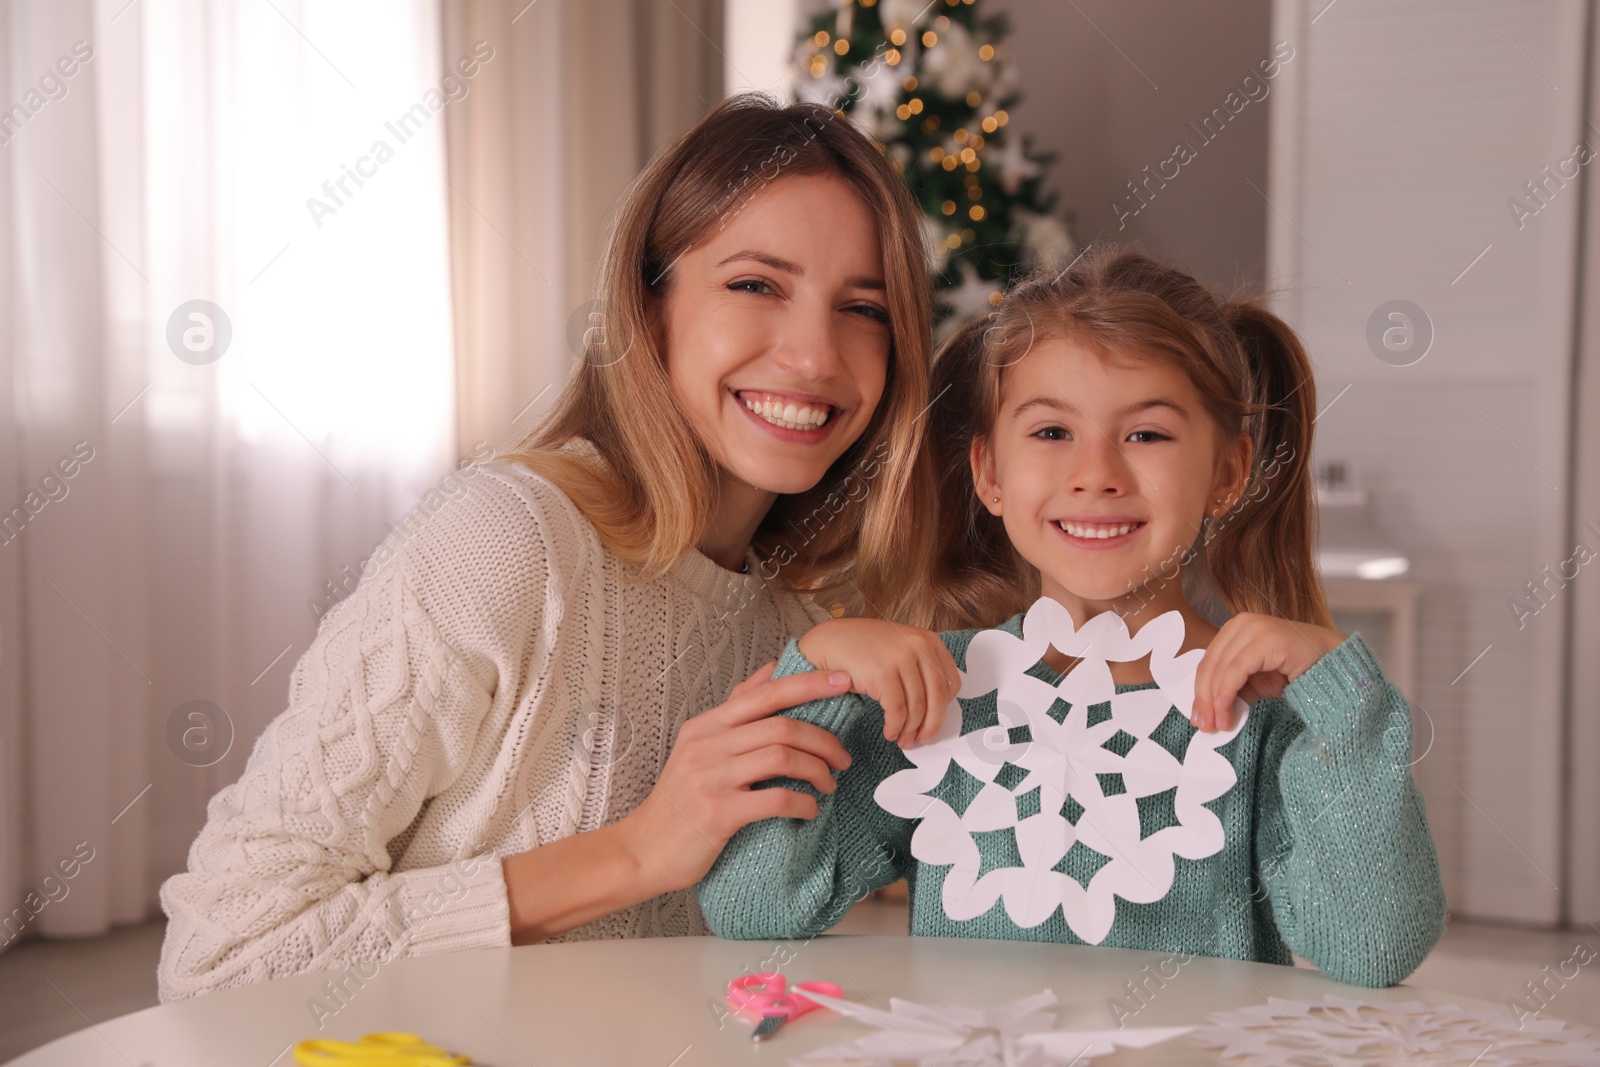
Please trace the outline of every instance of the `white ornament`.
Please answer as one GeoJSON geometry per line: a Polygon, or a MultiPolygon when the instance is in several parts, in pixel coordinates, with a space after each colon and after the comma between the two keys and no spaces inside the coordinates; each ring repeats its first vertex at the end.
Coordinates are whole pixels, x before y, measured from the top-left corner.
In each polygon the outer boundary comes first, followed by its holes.
{"type": "Polygon", "coordinates": [[[932,5],[922,0],[880,0],[880,15],[886,35],[900,29],[910,37],[912,29],[919,16],[927,11],[932,5]]]}
{"type": "Polygon", "coordinates": [[[944,30],[939,32],[935,46],[927,48],[922,63],[922,82],[933,84],[942,95],[952,98],[964,98],[969,92],[986,90],[992,79],[992,65],[979,58],[977,42],[960,22],[953,22],[944,30]]]}
{"type": "Polygon", "coordinates": [[[1044,597],[1027,610],[1020,638],[1000,629],[979,632],[968,647],[960,699],[996,694],[999,725],[962,736],[960,707],[952,701],[942,728],[931,742],[905,750],[912,767],[888,777],[875,791],[876,803],[898,817],[921,820],[911,839],[911,854],[923,864],[949,867],[941,892],[945,915],[958,922],[975,919],[1003,900],[1006,913],[1019,928],[1036,928],[1060,909],[1074,934],[1090,945],[1102,942],[1115,921],[1117,899],[1146,904],[1163,899],[1172,888],[1176,856],[1197,861],[1221,851],[1226,840],[1222,823],[1204,804],[1226,794],[1237,782],[1236,770],[1217,749],[1235,737],[1246,721],[1248,705],[1236,699],[1234,726],[1224,731],[1193,733],[1181,760],[1149,736],[1171,714],[1186,714],[1193,704],[1195,673],[1204,650],[1179,653],[1185,633],[1181,614],[1168,611],[1130,636],[1121,617],[1106,611],[1078,629],[1064,606],[1044,597]],[[1007,829],[1013,831],[1023,866],[993,869],[979,878],[980,854],[972,833],[1007,829]],[[985,784],[962,814],[931,795],[954,763],[985,784]],[[1077,842],[1109,858],[1085,886],[1054,868],[1077,842]],[[1172,790],[1177,823],[1144,836],[1137,800],[1172,790]],[[1155,688],[1117,694],[1109,665],[1148,657],[1155,688]],[[1056,686],[1027,674],[1051,646],[1080,661],[1056,686]],[[1039,789],[1038,813],[1022,818],[1017,799],[1039,789]],[[1119,732],[1134,739],[1125,756],[1104,747],[1119,732]],[[1097,775],[1119,774],[1125,791],[1107,793],[1097,775]],[[1088,708],[1109,703],[1111,716],[1090,726],[1088,708]],[[1009,787],[996,779],[1007,765],[1025,775],[1009,787]],[[1083,810],[1074,825],[1064,814],[1069,796],[1083,810]],[[1048,713],[1058,699],[1070,706],[1060,722],[1048,713]],[[1013,742],[1009,731],[1026,726],[1029,739],[1013,742]]]}
{"type": "Polygon", "coordinates": [[[1472,1065],[1476,1067],[1600,1064],[1600,1035],[1585,1028],[1569,1026],[1558,1020],[1515,1019],[1497,1012],[1435,1007],[1419,1002],[1364,1002],[1329,996],[1319,1003],[1268,998],[1268,1004],[1211,1015],[1212,1024],[1193,1035],[1196,1042],[1220,1050],[1223,1061],[1243,1067],[1274,1067],[1303,1064],[1318,1067],[1367,1067],[1371,1065],[1472,1065]]]}
{"type": "Polygon", "coordinates": [[[1038,162],[1028,158],[1024,151],[1020,134],[1011,134],[1006,137],[997,155],[990,156],[1000,175],[1000,185],[1007,195],[1015,195],[1023,182],[1040,174],[1043,169],[1038,162]]]}
{"type": "Polygon", "coordinates": [[[794,77],[795,92],[799,100],[810,103],[818,103],[831,107],[839,107],[849,90],[849,84],[831,62],[822,76],[816,78],[810,74],[809,69],[803,67],[795,72],[794,77]]]}
{"type": "Polygon", "coordinates": [[[1064,266],[1076,250],[1076,246],[1066,225],[1062,220],[1052,215],[1017,210],[1013,212],[1026,254],[1026,259],[1028,267],[1047,266],[1064,266]]]}
{"type": "Polygon", "coordinates": [[[892,1067],[912,1061],[924,1067],[1064,1067],[1115,1052],[1118,1047],[1145,1048],[1189,1031],[1192,1027],[1130,1028],[1115,1030],[1054,1030],[1054,1013],[1042,1010],[1058,1002],[1049,989],[998,1008],[976,1009],[960,1005],[927,1005],[891,997],[887,1013],[849,1000],[792,990],[843,1015],[878,1029],[850,1044],[819,1049],[790,1061],[795,1065],[822,1061],[859,1067],[892,1067]]]}
{"type": "Polygon", "coordinates": [[[935,294],[935,301],[955,312],[955,318],[962,322],[990,313],[995,308],[990,297],[1001,290],[998,282],[981,279],[972,265],[964,260],[957,265],[963,281],[957,286],[940,290],[935,294]]]}
{"type": "Polygon", "coordinates": [[[851,115],[862,115],[868,120],[862,124],[877,134],[885,130],[898,131],[898,119],[894,114],[899,103],[902,79],[895,69],[882,62],[869,65],[858,65],[851,70],[848,78],[861,88],[851,115]]]}

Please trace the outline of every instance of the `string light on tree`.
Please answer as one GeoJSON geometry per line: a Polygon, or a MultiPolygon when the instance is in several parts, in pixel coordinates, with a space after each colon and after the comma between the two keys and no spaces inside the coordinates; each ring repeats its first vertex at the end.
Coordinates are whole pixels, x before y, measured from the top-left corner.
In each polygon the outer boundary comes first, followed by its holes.
{"type": "Polygon", "coordinates": [[[983,0],[808,0],[794,57],[794,80],[798,99],[828,103],[847,115],[882,146],[891,165],[901,174],[926,214],[924,227],[935,277],[939,335],[945,335],[961,323],[993,309],[1004,285],[1034,265],[1067,262],[1075,252],[1068,219],[1054,211],[1054,196],[1045,196],[1041,183],[1051,156],[1033,151],[1023,137],[1006,129],[1019,99],[1016,71],[1003,45],[1009,29],[1005,15],[984,15],[983,0]]]}

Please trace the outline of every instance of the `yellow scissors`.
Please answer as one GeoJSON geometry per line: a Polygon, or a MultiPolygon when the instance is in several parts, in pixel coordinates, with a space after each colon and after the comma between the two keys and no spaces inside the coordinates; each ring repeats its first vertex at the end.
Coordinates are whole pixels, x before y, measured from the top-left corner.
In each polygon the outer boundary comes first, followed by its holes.
{"type": "Polygon", "coordinates": [[[471,1062],[468,1056],[449,1052],[429,1044],[417,1035],[401,1032],[378,1032],[367,1034],[355,1043],[319,1038],[302,1041],[294,1046],[294,1059],[304,1067],[467,1067],[471,1062]]]}

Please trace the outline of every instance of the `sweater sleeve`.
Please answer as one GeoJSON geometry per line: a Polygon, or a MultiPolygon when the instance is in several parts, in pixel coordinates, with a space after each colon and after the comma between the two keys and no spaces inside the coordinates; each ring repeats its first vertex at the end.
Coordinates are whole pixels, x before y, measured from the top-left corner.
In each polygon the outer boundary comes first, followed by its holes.
{"type": "Polygon", "coordinates": [[[1411,776],[1411,720],[1406,700],[1385,677],[1367,643],[1355,633],[1286,688],[1282,712],[1267,727],[1257,799],[1256,871],[1266,887],[1276,924],[1291,950],[1337,980],[1376,988],[1399,983],[1419,965],[1443,932],[1445,902],[1437,856],[1421,797],[1411,776]]]}
{"type": "Polygon", "coordinates": [[[165,882],[160,895],[169,921],[158,974],[163,1002],[256,981],[449,949],[509,944],[509,916],[501,865],[491,856],[391,874],[388,845],[459,772],[490,700],[419,610],[397,567],[362,585],[333,612],[295,669],[290,706],[270,724],[252,751],[241,779],[219,792],[208,805],[207,821],[189,852],[188,870],[165,882]]]}
{"type": "MultiPolygon", "coordinates": [[[[909,843],[914,824],[883,811],[872,798],[876,787],[887,776],[911,764],[894,744],[882,738],[883,710],[874,700],[852,693],[787,709],[783,714],[824,727],[838,735],[853,759],[849,767],[836,774],[837,790],[823,796],[807,783],[792,779],[775,779],[755,786],[792,788],[817,798],[819,811],[814,819],[773,818],[746,825],[734,835],[697,889],[708,926],[721,937],[740,939],[810,937],[832,927],[864,896],[904,875],[910,865],[909,843]]],[[[779,661],[774,678],[814,670],[791,639],[779,661]]]]}
{"type": "Polygon", "coordinates": [[[169,920],[158,973],[162,1001],[303,972],[372,966],[400,957],[510,944],[509,907],[501,863],[478,841],[457,841],[451,862],[396,871],[408,831],[427,803],[463,778],[484,730],[504,729],[517,689],[502,677],[515,650],[553,637],[568,559],[556,550],[564,527],[547,488],[519,492],[508,478],[479,473],[471,501],[456,500],[428,522],[392,532],[373,559],[383,561],[329,612],[291,675],[288,704],[259,737],[239,780],[211,798],[205,824],[189,851],[187,870],[165,881],[160,898],[169,920]],[[493,638],[470,638],[464,618],[493,638]]]}

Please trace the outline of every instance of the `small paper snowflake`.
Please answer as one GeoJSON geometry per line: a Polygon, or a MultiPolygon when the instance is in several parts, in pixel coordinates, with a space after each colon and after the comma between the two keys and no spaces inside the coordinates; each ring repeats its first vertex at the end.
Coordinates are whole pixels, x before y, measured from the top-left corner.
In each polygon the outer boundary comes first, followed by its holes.
{"type": "Polygon", "coordinates": [[[818,1049],[789,1062],[800,1067],[822,1062],[853,1067],[895,1067],[913,1062],[921,1067],[1073,1067],[1092,1059],[1116,1053],[1121,1048],[1147,1048],[1191,1031],[1191,1027],[1055,1030],[1053,1012],[1045,1010],[1058,1002],[1049,988],[1001,1007],[978,1009],[963,1005],[932,1005],[890,998],[887,1013],[866,1004],[796,989],[797,994],[875,1029],[849,1044],[818,1049]]]}
{"type": "Polygon", "coordinates": [[[1524,1020],[1520,1028],[1512,1017],[1489,1011],[1471,1011],[1455,1007],[1435,1007],[1419,1002],[1363,1002],[1328,996],[1320,1004],[1269,998],[1267,1004],[1211,1015],[1212,1024],[1192,1035],[1199,1044],[1219,1049],[1225,1062],[1250,1067],[1399,1067],[1403,1065],[1472,1065],[1476,1067],[1600,1064],[1600,1034],[1554,1020],[1524,1020]]]}
{"type": "Polygon", "coordinates": [[[1003,899],[1008,917],[1021,928],[1039,926],[1060,908],[1072,932],[1089,944],[1100,944],[1114,923],[1116,898],[1146,904],[1165,898],[1173,883],[1176,856],[1197,860],[1218,853],[1226,840],[1221,822],[1204,804],[1229,792],[1238,779],[1230,762],[1216,750],[1241,730],[1249,707],[1239,700],[1232,730],[1193,734],[1180,758],[1151,735],[1169,715],[1192,706],[1195,673],[1203,650],[1178,654],[1185,634],[1181,614],[1169,611],[1130,636],[1121,617],[1108,611],[1077,630],[1065,607],[1045,597],[1028,609],[1020,638],[1000,629],[981,632],[969,644],[960,699],[996,694],[999,725],[961,736],[961,711],[954,703],[936,739],[905,752],[913,767],[886,778],[874,795],[879,806],[900,817],[921,820],[911,840],[911,853],[922,863],[948,867],[941,901],[948,917],[961,922],[975,918],[1003,899]],[[997,868],[980,876],[980,854],[973,833],[1012,829],[1023,866],[997,868]],[[952,762],[985,784],[959,816],[945,801],[928,795],[944,778],[952,762]],[[1156,688],[1116,694],[1109,664],[1148,657],[1156,688]],[[1077,842],[1109,858],[1085,886],[1055,868],[1077,842]],[[1177,823],[1153,830],[1142,825],[1138,800],[1172,791],[1177,823]],[[1027,674],[1052,646],[1081,661],[1055,685],[1027,674]],[[1017,800],[1038,789],[1038,803],[1022,816],[1017,800]],[[1089,710],[1109,705],[1110,715],[1091,722],[1089,710]],[[1013,743],[1010,732],[1026,725],[1028,740],[1013,743]],[[1073,821],[1063,814],[1070,800],[1081,810],[1073,821]],[[1068,708],[1059,720],[1049,713],[1060,701],[1068,708]]]}

